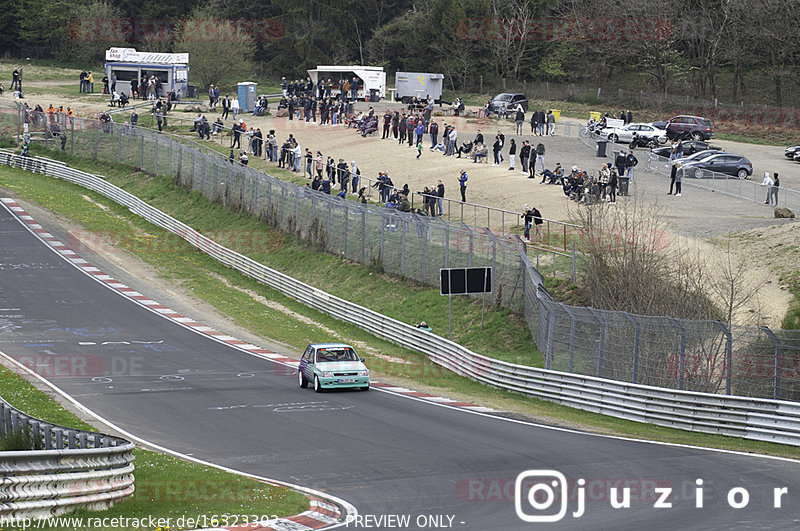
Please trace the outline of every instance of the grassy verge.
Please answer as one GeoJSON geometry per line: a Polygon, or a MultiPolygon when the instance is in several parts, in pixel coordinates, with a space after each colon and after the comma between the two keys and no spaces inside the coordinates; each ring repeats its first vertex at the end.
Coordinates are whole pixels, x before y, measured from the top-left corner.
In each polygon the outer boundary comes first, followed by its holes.
{"type": "MultiPolygon", "coordinates": [[[[125,517],[130,519],[171,518],[173,522],[183,516],[226,514],[249,514],[286,516],[300,513],[308,508],[308,502],[304,495],[283,488],[269,485],[217,469],[183,461],[173,457],[142,449],[135,449],[136,492],[134,496],[102,512],[80,509],[69,516],[89,518],[100,517],[106,518],[125,517]]],[[[65,426],[89,430],[94,429],[63,408],[48,396],[5,367],[0,367],[0,393],[4,399],[19,409],[35,417],[65,426]]],[[[86,529],[72,526],[50,526],[43,522],[39,529],[86,529]]],[[[140,529],[143,527],[127,526],[112,529],[140,529]]]]}
{"type": "MultiPolygon", "coordinates": [[[[0,187],[10,188],[18,195],[83,225],[89,231],[125,237],[118,243],[128,251],[154,265],[163,277],[171,279],[257,334],[300,347],[310,340],[342,340],[360,345],[367,353],[371,369],[377,379],[388,378],[397,383],[432,389],[437,392],[536,417],[542,421],[619,435],[711,447],[795,457],[800,457],[800,449],[781,445],[694,433],[620,420],[490,388],[440,369],[421,355],[373,337],[357,328],[305,307],[233,271],[226,269],[202,254],[174,243],[171,237],[110,201],[69,184],[16,170],[0,170],[0,187]],[[83,199],[84,194],[109,210],[99,208],[83,199]],[[287,315],[285,309],[297,313],[300,319],[287,315]],[[172,252],[162,252],[171,243],[172,252]],[[285,310],[276,309],[276,302],[285,310]]],[[[101,174],[206,233],[224,227],[259,234],[261,251],[254,254],[259,260],[319,287],[383,312],[393,309],[413,322],[423,318],[433,323],[435,330],[446,330],[446,313],[438,296],[426,287],[405,283],[363,266],[354,265],[263,228],[257,220],[224,211],[198,195],[173,188],[170,182],[133,173],[123,168],[104,167],[80,160],[70,160],[71,164],[101,174]]],[[[517,316],[502,312],[487,316],[487,327],[482,333],[479,327],[480,303],[460,300],[454,315],[458,316],[455,331],[460,342],[495,357],[504,352],[530,361],[533,346],[523,324],[517,316]]]]}

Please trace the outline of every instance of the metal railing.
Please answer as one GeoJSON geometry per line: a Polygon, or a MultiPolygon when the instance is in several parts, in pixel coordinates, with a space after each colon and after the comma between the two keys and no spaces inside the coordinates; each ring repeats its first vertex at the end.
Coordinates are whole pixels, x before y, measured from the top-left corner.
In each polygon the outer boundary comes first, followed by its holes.
{"type": "Polygon", "coordinates": [[[0,440],[18,433],[40,450],[0,451],[0,518],[7,520],[40,519],[60,514],[83,507],[93,510],[102,510],[134,493],[134,444],[122,438],[60,426],[34,418],[18,410],[0,398],[0,440]]]}
{"type": "MultiPolygon", "coordinates": [[[[32,159],[38,171],[94,190],[125,206],[148,221],[177,235],[222,263],[251,277],[310,307],[357,326],[379,337],[424,353],[435,363],[458,374],[494,387],[549,400],[573,407],[625,419],[694,431],[795,445],[800,445],[800,403],[721,395],[711,393],[670,390],[656,387],[509,363],[475,353],[451,341],[327,293],[265,266],[227,248],[95,175],[87,174],[48,160],[32,159]]],[[[548,367],[566,360],[556,357],[556,353],[569,351],[572,370],[587,363],[607,377],[606,371],[621,370],[621,362],[617,358],[620,336],[614,333],[615,324],[595,310],[583,308],[585,315],[572,315],[576,309],[553,303],[535,269],[527,266],[523,288],[527,319],[536,321],[537,341],[548,346],[546,351],[548,367]],[[597,354],[597,359],[584,360],[565,343],[555,341],[566,329],[571,337],[581,336],[597,354]],[[592,318],[600,320],[601,338],[598,345],[594,333],[597,323],[587,323],[592,318]],[[559,307],[568,318],[561,322],[559,307]]],[[[644,367],[648,362],[645,345],[650,339],[638,323],[647,317],[616,314],[633,323],[630,336],[637,354],[631,362],[635,373],[637,363],[644,367]]],[[[688,347],[695,343],[685,326],[676,322],[671,335],[680,337],[680,350],[675,362],[687,368],[694,360],[688,347]]],[[[30,162],[19,156],[3,155],[0,162],[14,166],[30,166],[30,162]]],[[[779,360],[786,346],[781,340],[775,339],[773,356],[779,360]]],[[[732,336],[728,335],[725,351],[729,359],[735,360],[739,354],[730,348],[732,336]]],[[[526,261],[524,253],[520,252],[521,260],[526,261]]]]}
{"type": "MultiPolygon", "coordinates": [[[[103,160],[120,161],[159,175],[164,175],[227,206],[253,212],[280,229],[317,243],[321,248],[359,262],[381,265],[384,270],[438,286],[438,270],[443,267],[495,266],[495,303],[524,314],[532,335],[549,368],[622,380],[634,383],[708,392],[793,400],[800,400],[800,374],[794,369],[799,338],[795,332],[750,327],[731,328],[716,322],[680,320],[667,316],[643,316],[563,305],[528,297],[543,286],[543,276],[530,262],[518,237],[501,237],[486,229],[478,230],[437,218],[413,215],[339,199],[275,179],[249,168],[238,167],[151,132],[129,138],[113,129],[88,128],[74,135],[76,151],[103,160]],[[731,338],[732,357],[725,358],[727,337],[731,338]],[[123,141],[128,150],[119,149],[123,141]]],[[[4,154],[0,163],[25,166],[46,173],[48,163],[4,154]]],[[[0,114],[0,123],[16,123],[17,115],[0,114]]]]}

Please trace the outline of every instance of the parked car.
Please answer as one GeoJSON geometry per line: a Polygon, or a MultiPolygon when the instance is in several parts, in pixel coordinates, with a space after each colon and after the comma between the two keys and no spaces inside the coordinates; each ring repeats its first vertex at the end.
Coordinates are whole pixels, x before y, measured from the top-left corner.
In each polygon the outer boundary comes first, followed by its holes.
{"type": "Polygon", "coordinates": [[[795,157],[799,152],[800,154],[800,146],[790,146],[785,149],[785,156],[790,159],[795,159],[795,157]]]}
{"type": "Polygon", "coordinates": [[[659,144],[663,144],[667,141],[666,130],[658,128],[651,124],[641,123],[632,123],[623,127],[607,128],[600,131],[600,136],[607,139],[612,142],[630,143],[633,139],[633,135],[642,136],[649,138],[656,138],[659,144]]]}
{"type": "Polygon", "coordinates": [[[679,138],[697,140],[709,140],[714,138],[714,131],[712,122],[706,118],[696,116],[684,115],[680,115],[672,118],[665,122],[652,122],[656,126],[663,126],[666,131],[667,137],[671,140],[676,140],[679,138]]]}
{"type": "Polygon", "coordinates": [[[364,359],[359,357],[353,347],[345,344],[335,343],[326,343],[324,344],[309,344],[303,354],[298,367],[298,380],[301,388],[306,388],[312,381],[315,392],[321,392],[326,389],[341,388],[357,388],[364,391],[370,390],[370,372],[364,364],[364,359]]]}
{"type": "Polygon", "coordinates": [[[691,160],[683,163],[683,170],[685,176],[697,178],[711,177],[712,176],[709,172],[714,172],[737,177],[740,179],[745,179],[752,174],[753,170],[752,164],[747,158],[737,155],[729,153],[717,153],[699,160],[691,160]]]}
{"type": "Polygon", "coordinates": [[[689,161],[698,161],[703,160],[710,157],[710,156],[723,153],[730,154],[730,153],[722,151],[714,150],[702,150],[704,151],[699,151],[691,155],[685,156],[676,160],[682,163],[685,163],[689,161]]]}
{"type": "Polygon", "coordinates": [[[511,113],[516,110],[517,105],[522,105],[522,107],[526,112],[528,109],[528,99],[524,94],[518,93],[501,93],[492,98],[487,109],[491,112],[495,114],[499,113],[504,105],[505,105],[508,112],[511,113]]]}
{"type": "MultiPolygon", "coordinates": [[[[710,145],[709,143],[702,141],[687,141],[682,143],[684,157],[703,151],[722,151],[722,148],[710,145]]],[[[672,149],[671,145],[652,149],[652,151],[655,155],[663,157],[669,157],[672,149]]]]}

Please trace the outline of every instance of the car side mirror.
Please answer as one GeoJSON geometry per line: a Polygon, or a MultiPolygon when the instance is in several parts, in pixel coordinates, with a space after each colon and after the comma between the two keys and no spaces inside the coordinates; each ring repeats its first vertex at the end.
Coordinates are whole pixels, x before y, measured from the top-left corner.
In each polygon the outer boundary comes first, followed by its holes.
{"type": "Polygon", "coordinates": [[[365,362],[365,358],[364,357],[360,357],[360,360],[362,363],[365,362]]]}

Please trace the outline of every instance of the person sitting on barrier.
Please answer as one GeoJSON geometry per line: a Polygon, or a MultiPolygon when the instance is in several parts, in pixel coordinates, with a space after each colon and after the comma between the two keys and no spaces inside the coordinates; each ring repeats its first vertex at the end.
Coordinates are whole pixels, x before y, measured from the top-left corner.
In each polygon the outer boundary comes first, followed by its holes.
{"type": "Polygon", "coordinates": [[[427,325],[426,321],[422,321],[414,327],[427,332],[432,332],[432,328],[427,325]]]}
{"type": "Polygon", "coordinates": [[[541,173],[542,177],[540,184],[556,184],[563,185],[564,171],[559,161],[553,171],[546,169],[541,173]]]}
{"type": "Polygon", "coordinates": [[[478,159],[481,158],[486,159],[488,156],[488,147],[481,143],[476,143],[473,154],[473,163],[477,163],[478,159]]]}
{"type": "Polygon", "coordinates": [[[457,153],[457,158],[461,158],[461,154],[463,153],[468,156],[472,152],[473,146],[473,142],[467,141],[469,142],[463,142],[461,147],[458,148],[457,153]]]}
{"type": "Polygon", "coordinates": [[[120,96],[118,92],[114,91],[111,98],[109,105],[110,107],[114,107],[118,105],[120,101],[120,96]]]}
{"type": "Polygon", "coordinates": [[[188,131],[191,132],[195,132],[199,131],[202,123],[202,116],[199,112],[196,117],[193,121],[193,123],[192,128],[188,131]]]}
{"type": "Polygon", "coordinates": [[[361,187],[358,191],[358,198],[357,200],[363,204],[367,204],[367,199],[365,195],[366,189],[366,187],[361,187]]]}
{"type": "Polygon", "coordinates": [[[213,130],[211,134],[215,135],[223,131],[224,125],[222,120],[219,116],[215,121],[213,125],[213,130]]]}

